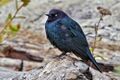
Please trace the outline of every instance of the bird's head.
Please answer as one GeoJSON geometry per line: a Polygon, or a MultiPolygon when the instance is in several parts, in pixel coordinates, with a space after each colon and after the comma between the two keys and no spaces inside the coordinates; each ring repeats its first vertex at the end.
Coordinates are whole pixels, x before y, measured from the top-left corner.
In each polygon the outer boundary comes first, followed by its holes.
{"type": "Polygon", "coordinates": [[[48,17],[47,22],[52,22],[59,19],[63,18],[68,15],[62,11],[58,9],[53,9],[51,10],[50,10],[48,14],[46,14],[48,17]]]}

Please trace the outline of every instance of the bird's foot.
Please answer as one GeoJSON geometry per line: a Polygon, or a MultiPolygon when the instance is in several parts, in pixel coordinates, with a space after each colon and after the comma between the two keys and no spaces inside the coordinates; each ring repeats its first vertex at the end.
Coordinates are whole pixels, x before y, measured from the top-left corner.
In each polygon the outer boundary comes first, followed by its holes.
{"type": "Polygon", "coordinates": [[[52,57],[54,58],[61,59],[65,59],[64,58],[66,55],[66,53],[62,53],[62,54],[52,57]]]}

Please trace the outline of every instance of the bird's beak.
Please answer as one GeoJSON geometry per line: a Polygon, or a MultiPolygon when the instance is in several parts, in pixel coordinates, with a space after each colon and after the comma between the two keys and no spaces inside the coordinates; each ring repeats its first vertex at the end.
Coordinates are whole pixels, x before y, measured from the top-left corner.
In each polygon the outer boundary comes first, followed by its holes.
{"type": "Polygon", "coordinates": [[[48,14],[44,14],[49,17],[51,15],[48,14]]]}

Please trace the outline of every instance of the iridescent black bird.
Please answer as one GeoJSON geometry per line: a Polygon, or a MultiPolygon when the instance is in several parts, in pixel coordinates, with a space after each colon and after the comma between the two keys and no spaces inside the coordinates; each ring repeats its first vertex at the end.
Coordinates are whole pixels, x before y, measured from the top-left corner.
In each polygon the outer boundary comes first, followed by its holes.
{"type": "Polygon", "coordinates": [[[52,44],[60,50],[62,51],[62,54],[60,55],[64,55],[68,52],[72,52],[77,56],[81,57],[84,60],[82,61],[87,61],[85,60],[89,61],[89,60],[95,65],[97,69],[101,72],[101,71],[96,61],[92,55],[89,49],[88,43],[84,34],[81,28],[77,22],[76,22],[72,19],[64,12],[60,10],[56,9],[51,9],[53,10],[50,10],[49,14],[45,14],[48,16],[47,22],[46,20],[45,26],[47,37],[52,44]]]}

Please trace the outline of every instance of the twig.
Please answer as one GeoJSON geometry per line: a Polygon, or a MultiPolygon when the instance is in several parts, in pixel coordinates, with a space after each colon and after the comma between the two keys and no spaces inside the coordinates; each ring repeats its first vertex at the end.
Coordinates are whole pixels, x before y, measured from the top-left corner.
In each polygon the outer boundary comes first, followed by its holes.
{"type": "Polygon", "coordinates": [[[16,16],[17,14],[23,6],[23,3],[16,11],[12,18],[7,22],[3,28],[2,30],[1,28],[0,34],[4,32],[4,30],[13,20],[16,16]]]}
{"type": "Polygon", "coordinates": [[[95,35],[94,40],[92,53],[93,53],[96,47],[97,40],[98,32],[98,28],[100,24],[100,23],[103,19],[103,15],[102,14],[97,24],[96,26],[95,24],[95,35]]]}
{"type": "Polygon", "coordinates": [[[97,40],[98,32],[98,28],[100,24],[100,23],[103,19],[104,16],[108,15],[112,15],[111,11],[108,11],[110,10],[99,6],[98,5],[97,9],[101,15],[99,20],[97,24],[96,26],[95,24],[95,36],[93,46],[92,52],[94,52],[94,51],[96,47],[97,40]]]}

